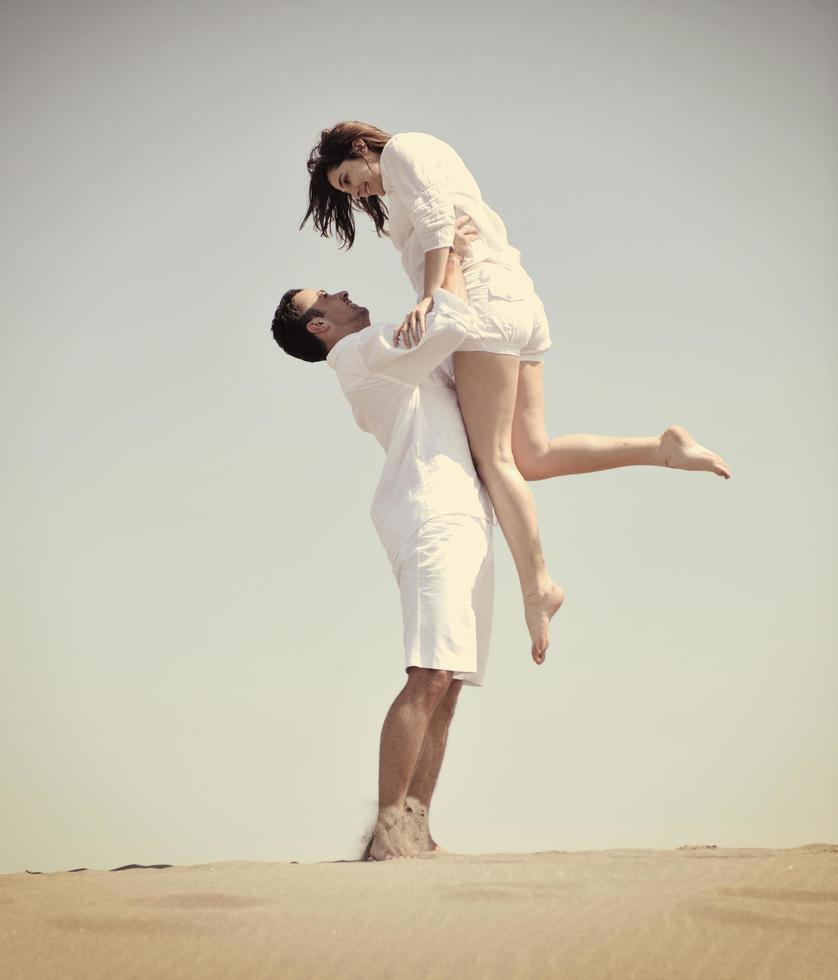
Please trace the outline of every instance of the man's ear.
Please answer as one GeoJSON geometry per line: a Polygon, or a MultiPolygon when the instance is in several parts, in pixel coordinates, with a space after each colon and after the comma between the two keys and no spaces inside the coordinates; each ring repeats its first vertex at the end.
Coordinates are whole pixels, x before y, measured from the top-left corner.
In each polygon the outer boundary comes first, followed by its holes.
{"type": "Polygon", "coordinates": [[[327,331],[330,325],[329,321],[322,317],[318,317],[310,319],[306,325],[306,330],[312,333],[312,334],[319,335],[327,331]]]}
{"type": "Polygon", "coordinates": [[[352,148],[354,152],[359,153],[363,156],[366,157],[369,152],[369,149],[366,142],[363,138],[358,138],[352,142],[352,148]]]}

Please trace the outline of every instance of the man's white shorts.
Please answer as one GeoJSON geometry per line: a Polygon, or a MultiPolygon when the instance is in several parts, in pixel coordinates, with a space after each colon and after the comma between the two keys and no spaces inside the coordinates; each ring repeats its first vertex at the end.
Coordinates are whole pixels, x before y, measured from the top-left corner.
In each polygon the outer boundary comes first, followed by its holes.
{"type": "Polygon", "coordinates": [[[403,615],[405,668],[413,666],[454,671],[454,678],[473,686],[482,686],[489,652],[494,591],[494,571],[492,547],[492,523],[470,515],[453,514],[427,521],[400,548],[393,563],[393,571],[400,589],[403,615]]]}

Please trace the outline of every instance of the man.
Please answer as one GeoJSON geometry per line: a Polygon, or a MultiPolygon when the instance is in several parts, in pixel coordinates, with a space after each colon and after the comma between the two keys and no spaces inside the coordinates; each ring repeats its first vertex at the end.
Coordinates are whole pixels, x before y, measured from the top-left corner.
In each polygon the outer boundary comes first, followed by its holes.
{"type": "Polygon", "coordinates": [[[372,860],[398,859],[438,850],[428,826],[428,812],[444,755],[448,731],[462,685],[482,686],[488,654],[493,599],[492,510],[488,495],[477,477],[457,401],[451,356],[467,336],[477,335],[480,328],[469,306],[460,262],[477,232],[464,216],[458,222],[442,285],[434,294],[434,308],[424,336],[406,347],[392,346],[393,324],[370,325],[369,310],[350,301],[348,294],[309,289],[287,291],[277,309],[272,326],[273,336],[286,352],[307,361],[325,360],[334,369],[360,428],[374,435],[388,454],[372,506],[372,518],[393,567],[401,594],[407,681],[385,718],[380,740],[378,817],[364,856],[372,860]]]}
{"type": "MultiPolygon", "coordinates": [[[[399,585],[402,604],[407,682],[388,712],[381,733],[379,769],[379,812],[365,856],[379,861],[437,850],[428,826],[428,811],[444,755],[448,731],[462,684],[482,686],[488,653],[493,595],[491,536],[493,517],[490,501],[475,471],[453,381],[452,355],[466,338],[479,335],[480,326],[469,306],[460,262],[477,232],[466,216],[458,217],[441,290],[436,290],[425,336],[408,336],[406,347],[393,347],[393,324],[370,325],[369,310],[352,302],[346,292],[331,294],[314,289],[292,290],[284,294],[271,325],[275,339],[286,352],[307,361],[326,360],[335,371],[360,428],[374,435],[388,455],[373,502],[372,516],[399,585]]],[[[543,440],[548,470],[527,463],[526,455],[515,459],[526,479],[590,472],[636,464],[709,472],[728,478],[731,472],[721,458],[697,443],[685,429],[672,425],[660,437],[620,437],[579,434],[543,440]]],[[[519,401],[525,428],[529,415],[544,420],[541,397],[523,397],[519,388],[519,401]]]]}

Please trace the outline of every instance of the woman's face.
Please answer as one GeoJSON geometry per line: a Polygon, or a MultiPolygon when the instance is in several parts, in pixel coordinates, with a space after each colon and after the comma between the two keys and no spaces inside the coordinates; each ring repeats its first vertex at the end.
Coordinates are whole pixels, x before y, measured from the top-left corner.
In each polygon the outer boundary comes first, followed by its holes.
{"type": "Polygon", "coordinates": [[[336,189],[348,194],[355,199],[364,198],[374,195],[383,196],[384,190],[380,174],[379,155],[365,146],[361,151],[363,155],[356,158],[349,158],[327,172],[327,177],[331,186],[336,189]]]}

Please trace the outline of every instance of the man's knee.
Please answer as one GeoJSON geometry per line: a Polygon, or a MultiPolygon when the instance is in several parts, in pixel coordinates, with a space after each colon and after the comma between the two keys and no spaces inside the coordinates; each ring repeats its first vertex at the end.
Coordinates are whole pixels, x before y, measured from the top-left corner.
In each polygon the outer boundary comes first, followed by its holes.
{"type": "Polygon", "coordinates": [[[460,684],[453,681],[453,671],[433,669],[434,668],[408,667],[408,685],[413,691],[422,696],[437,701],[446,695],[453,684],[460,684]]]}
{"type": "Polygon", "coordinates": [[[463,680],[452,680],[446,693],[446,699],[455,704],[463,685],[463,680]]]}
{"type": "Polygon", "coordinates": [[[462,680],[452,680],[442,700],[442,705],[450,717],[454,713],[459,695],[463,684],[462,680]]]}

